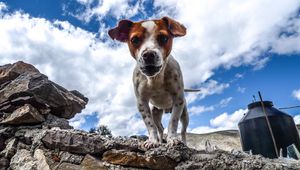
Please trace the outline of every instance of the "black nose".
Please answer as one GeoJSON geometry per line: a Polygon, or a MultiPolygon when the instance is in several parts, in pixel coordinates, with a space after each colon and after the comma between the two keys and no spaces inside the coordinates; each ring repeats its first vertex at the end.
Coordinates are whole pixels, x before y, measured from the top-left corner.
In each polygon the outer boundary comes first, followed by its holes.
{"type": "Polygon", "coordinates": [[[149,52],[147,52],[142,55],[143,59],[145,63],[145,64],[150,65],[155,65],[157,60],[158,60],[158,57],[156,53],[151,51],[149,52]]]}

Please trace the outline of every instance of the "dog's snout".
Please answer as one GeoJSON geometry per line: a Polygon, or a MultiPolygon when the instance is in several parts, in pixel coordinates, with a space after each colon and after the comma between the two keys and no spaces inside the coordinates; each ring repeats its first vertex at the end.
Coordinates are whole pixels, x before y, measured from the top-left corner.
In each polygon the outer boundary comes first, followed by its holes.
{"type": "Polygon", "coordinates": [[[146,52],[142,55],[144,62],[148,65],[155,65],[158,59],[158,55],[154,52],[150,51],[151,52],[146,52]]]}

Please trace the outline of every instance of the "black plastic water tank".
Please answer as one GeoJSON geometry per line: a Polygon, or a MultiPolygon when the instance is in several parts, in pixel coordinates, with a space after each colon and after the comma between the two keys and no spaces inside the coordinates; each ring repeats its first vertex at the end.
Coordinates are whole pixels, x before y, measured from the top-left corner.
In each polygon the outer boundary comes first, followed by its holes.
{"type": "MultiPolygon", "coordinates": [[[[266,157],[271,158],[276,158],[276,152],[273,143],[271,135],[266,121],[265,115],[262,109],[261,102],[255,102],[248,105],[248,111],[238,124],[239,129],[241,138],[242,147],[244,151],[249,151],[251,150],[253,154],[260,154],[266,157]]],[[[287,147],[292,144],[295,144],[299,151],[300,149],[300,143],[298,131],[293,119],[291,116],[273,107],[273,103],[270,101],[264,101],[265,110],[269,120],[273,132],[277,147],[278,153],[282,149],[283,156],[286,157],[287,155],[287,147]]]]}

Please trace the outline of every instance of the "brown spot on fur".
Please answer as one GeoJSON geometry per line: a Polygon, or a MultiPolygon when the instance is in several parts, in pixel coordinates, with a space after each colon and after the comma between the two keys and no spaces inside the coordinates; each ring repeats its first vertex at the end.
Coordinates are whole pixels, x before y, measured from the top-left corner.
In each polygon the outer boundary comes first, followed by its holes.
{"type": "Polygon", "coordinates": [[[178,79],[178,75],[175,75],[174,78],[174,79],[177,83],[178,79]]]}
{"type": "Polygon", "coordinates": [[[179,105],[183,105],[184,101],[181,99],[179,103],[179,105]]]}

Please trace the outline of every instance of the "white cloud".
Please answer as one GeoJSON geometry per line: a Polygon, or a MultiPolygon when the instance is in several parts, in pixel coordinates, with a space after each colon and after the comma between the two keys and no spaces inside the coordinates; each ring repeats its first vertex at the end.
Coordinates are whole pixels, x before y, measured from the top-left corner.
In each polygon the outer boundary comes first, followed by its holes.
{"type": "Polygon", "coordinates": [[[298,100],[300,100],[300,89],[296,89],[298,90],[294,90],[292,93],[292,96],[298,100]]]}
{"type": "Polygon", "coordinates": [[[189,111],[189,114],[194,115],[198,115],[204,112],[209,112],[214,110],[214,106],[208,106],[210,107],[202,106],[198,105],[200,106],[194,106],[190,107],[188,111],[189,111]]]}
{"type": "Polygon", "coordinates": [[[7,9],[7,5],[3,2],[0,2],[0,11],[7,9]]]}
{"type": "Polygon", "coordinates": [[[236,79],[239,79],[244,77],[244,75],[240,73],[236,73],[235,76],[236,79]]]}
{"type": "Polygon", "coordinates": [[[248,110],[246,109],[240,109],[230,114],[226,113],[226,112],[210,120],[210,126],[201,126],[194,128],[189,131],[192,133],[199,133],[199,134],[203,133],[207,133],[216,131],[227,130],[238,129],[238,123],[244,115],[248,110]]]}
{"type": "Polygon", "coordinates": [[[143,8],[142,3],[143,5],[143,1],[137,1],[136,3],[132,4],[131,5],[132,1],[124,0],[98,0],[100,1],[92,0],[77,0],[79,3],[85,6],[85,10],[83,12],[74,14],[69,12],[69,13],[77,18],[82,20],[86,22],[90,21],[92,17],[96,17],[100,22],[105,16],[107,16],[108,14],[118,19],[126,17],[129,18],[139,13],[143,8]],[[97,5],[93,5],[91,4],[96,4],[97,5]]]}
{"type": "Polygon", "coordinates": [[[202,83],[200,88],[198,88],[200,91],[196,93],[187,93],[186,98],[188,104],[190,104],[196,101],[196,100],[200,100],[206,98],[204,97],[216,94],[221,94],[224,90],[230,86],[228,83],[221,83],[221,84],[214,80],[209,80],[208,82],[202,83]]]}
{"type": "Polygon", "coordinates": [[[220,108],[221,107],[225,107],[230,103],[233,98],[234,97],[229,97],[224,99],[222,99],[219,103],[220,108]]]}
{"type": "Polygon", "coordinates": [[[300,115],[296,115],[295,117],[294,115],[294,120],[296,125],[299,125],[300,123],[300,115]]]}
{"type": "Polygon", "coordinates": [[[245,87],[240,87],[240,85],[237,89],[237,91],[241,93],[245,93],[246,89],[245,87]]]}

